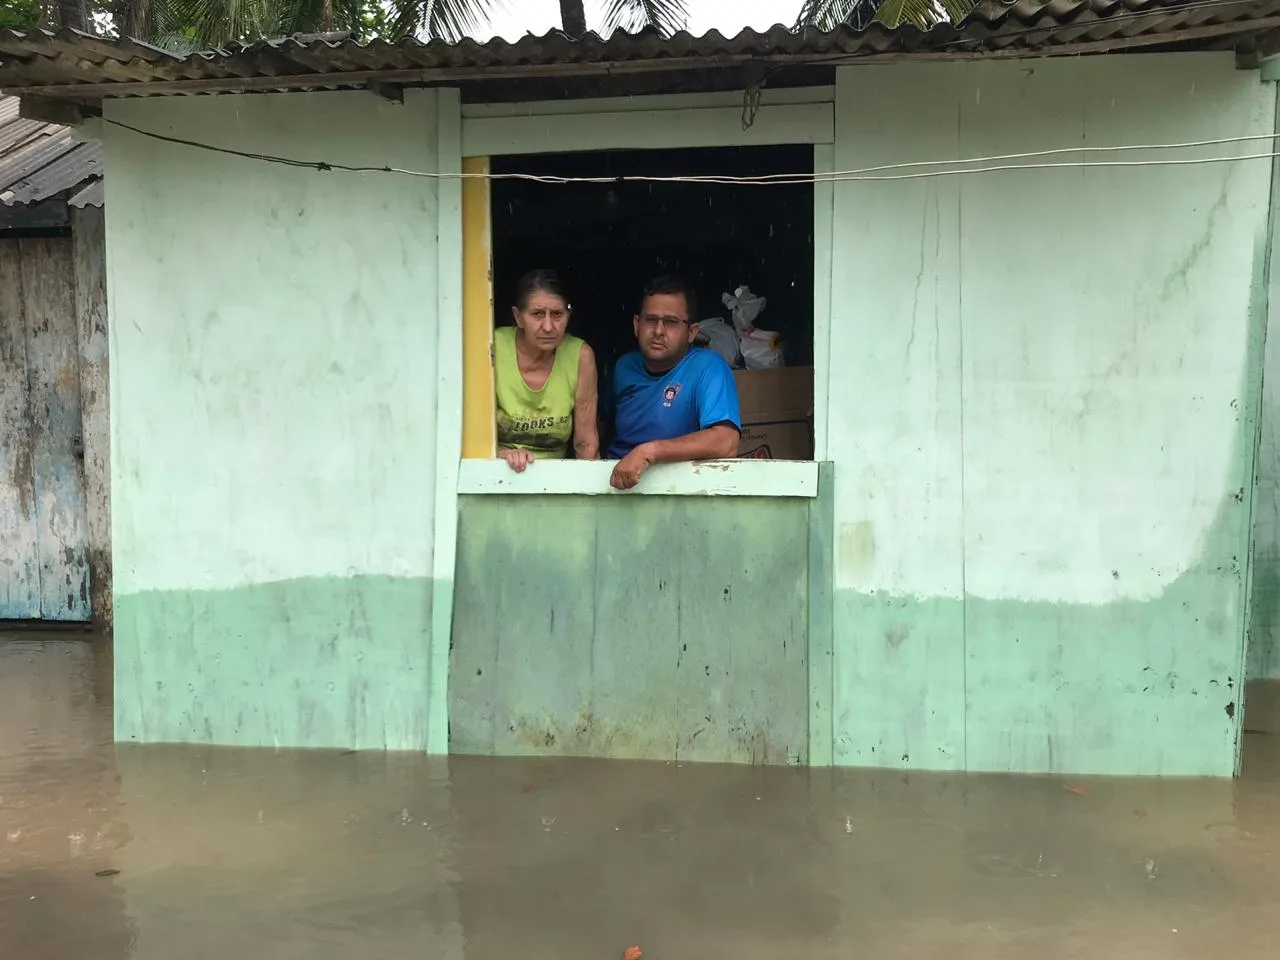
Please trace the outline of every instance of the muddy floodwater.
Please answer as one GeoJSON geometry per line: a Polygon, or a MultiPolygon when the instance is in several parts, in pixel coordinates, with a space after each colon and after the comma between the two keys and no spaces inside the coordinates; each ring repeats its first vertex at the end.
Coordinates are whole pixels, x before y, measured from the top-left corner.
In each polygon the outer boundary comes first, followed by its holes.
{"type": "Polygon", "coordinates": [[[1280,939],[1280,757],[1274,737],[1251,734],[1241,781],[965,776],[588,761],[465,758],[187,747],[116,746],[111,742],[110,663],[102,645],[59,634],[0,635],[0,958],[19,960],[298,960],[422,958],[439,960],[609,960],[636,943],[650,960],[801,960],[805,958],[1106,958],[1274,959],[1280,939]]]}

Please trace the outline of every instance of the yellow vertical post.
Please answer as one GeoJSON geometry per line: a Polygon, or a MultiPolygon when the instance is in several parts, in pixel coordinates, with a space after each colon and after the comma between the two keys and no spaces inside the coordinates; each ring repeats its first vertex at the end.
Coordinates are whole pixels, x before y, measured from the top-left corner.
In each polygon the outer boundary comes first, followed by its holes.
{"type": "Polygon", "coordinates": [[[493,309],[490,198],[489,157],[463,158],[462,211],[463,271],[463,422],[462,457],[468,459],[489,458],[495,456],[495,407],[492,360],[493,309]]]}

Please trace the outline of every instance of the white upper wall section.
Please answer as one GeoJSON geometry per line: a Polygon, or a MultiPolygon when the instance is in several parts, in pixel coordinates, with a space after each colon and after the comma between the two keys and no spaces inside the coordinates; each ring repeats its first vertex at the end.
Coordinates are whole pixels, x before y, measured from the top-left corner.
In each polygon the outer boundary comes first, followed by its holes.
{"type": "MultiPolygon", "coordinates": [[[[835,188],[829,451],[836,466],[836,587],[910,595],[1094,603],[1154,596],[1200,558],[1204,537],[1224,501],[1248,478],[1239,430],[1253,271],[1265,239],[1271,167],[1269,160],[1212,164],[1017,171],[882,182],[845,182],[835,188]]],[[[836,170],[1068,148],[1185,142],[1273,133],[1276,90],[1224,53],[845,68],[837,83],[836,170]]],[[[1174,151],[1072,154],[1007,162],[1037,163],[1233,156],[1272,152],[1267,140],[1174,151]]]]}
{"type": "MultiPolygon", "coordinates": [[[[310,576],[371,574],[430,576],[435,478],[438,184],[432,179],[290,168],[157,141],[106,123],[103,132],[110,175],[107,219],[111,338],[113,542],[117,593],[157,589],[211,589],[310,576]]],[[[108,101],[106,118],[157,133],[240,150],[351,164],[437,170],[438,100],[451,95],[411,91],[401,106],[363,92],[108,101]]]]}

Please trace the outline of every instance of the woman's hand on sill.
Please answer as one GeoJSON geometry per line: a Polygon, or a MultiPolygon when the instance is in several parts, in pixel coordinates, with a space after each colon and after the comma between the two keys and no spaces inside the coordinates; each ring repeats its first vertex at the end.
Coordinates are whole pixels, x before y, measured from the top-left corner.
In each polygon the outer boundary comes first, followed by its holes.
{"type": "Polygon", "coordinates": [[[535,459],[529,451],[521,449],[501,449],[497,452],[499,458],[505,461],[512,470],[517,473],[522,473],[535,459]]]}

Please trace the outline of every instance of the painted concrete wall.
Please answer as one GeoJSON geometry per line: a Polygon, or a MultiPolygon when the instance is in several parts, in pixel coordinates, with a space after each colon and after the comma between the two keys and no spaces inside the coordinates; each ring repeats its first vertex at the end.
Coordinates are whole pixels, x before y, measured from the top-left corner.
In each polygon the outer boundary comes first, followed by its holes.
{"type": "MultiPolygon", "coordinates": [[[[1280,245],[1275,244],[1273,231],[1268,280],[1268,330],[1264,352],[1262,401],[1258,435],[1250,593],[1250,613],[1247,643],[1245,724],[1247,731],[1280,732],[1280,318],[1280,245]]],[[[1280,163],[1273,168],[1272,197],[1280,197],[1280,163]]]]}
{"type": "MultiPolygon", "coordinates": [[[[432,684],[444,682],[432,660],[438,447],[450,451],[450,438],[437,433],[437,343],[443,294],[461,282],[440,274],[441,207],[456,222],[455,190],[433,179],[318,171],[264,163],[157,141],[107,123],[103,130],[108,169],[107,231],[110,310],[112,533],[115,577],[116,729],[118,740],[423,749],[443,733],[443,702],[430,705],[432,684]]],[[[456,96],[419,91],[399,106],[365,93],[109,102],[106,118],[177,138],[310,160],[431,170],[457,164],[456,96]]]]}
{"type": "Polygon", "coordinates": [[[613,496],[480,496],[460,497],[459,554],[450,689],[451,750],[458,753],[505,755],[556,755],[767,764],[807,764],[809,755],[810,499],[800,498],[613,496]]]}
{"type": "MultiPolygon", "coordinates": [[[[1263,398],[1257,470],[1257,490],[1254,510],[1255,532],[1253,561],[1252,612],[1247,676],[1252,681],[1280,681],[1280,288],[1280,271],[1276,270],[1273,249],[1271,296],[1268,336],[1265,349],[1263,398]]],[[[1250,695],[1251,710],[1255,697],[1250,695]]]]}
{"type": "MultiPolygon", "coordinates": [[[[835,204],[830,430],[836,477],[833,745],[836,763],[943,769],[1230,775],[1235,762],[1246,604],[1245,580],[1261,334],[1270,163],[1027,171],[838,185],[835,204]]],[[[1272,133],[1276,92],[1223,54],[847,69],[838,80],[836,168],[1138,143],[1164,143],[1272,133]]],[[[1176,152],[1183,157],[1270,152],[1251,143],[1176,152]]]]}

